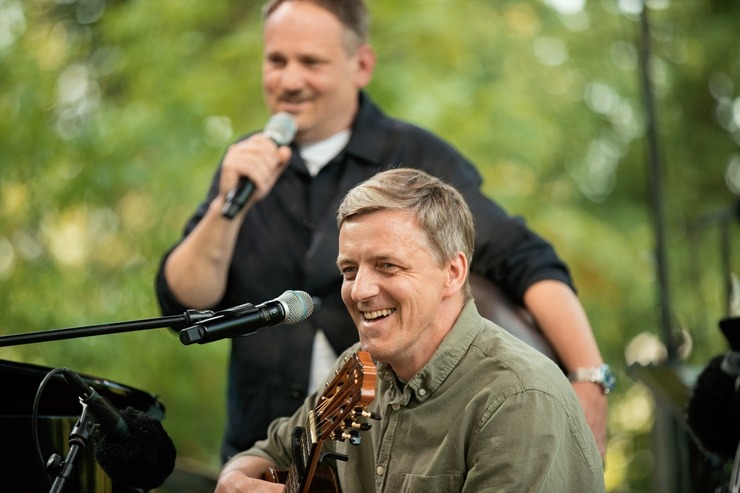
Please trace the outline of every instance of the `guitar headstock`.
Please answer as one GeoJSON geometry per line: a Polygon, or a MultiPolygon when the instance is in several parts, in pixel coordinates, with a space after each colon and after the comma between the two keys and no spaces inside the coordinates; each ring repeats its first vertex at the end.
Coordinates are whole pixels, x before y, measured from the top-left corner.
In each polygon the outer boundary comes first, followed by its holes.
{"type": "Polygon", "coordinates": [[[370,428],[369,424],[356,421],[362,417],[379,418],[367,412],[366,408],[375,396],[376,368],[368,352],[358,351],[352,355],[347,357],[343,366],[336,374],[334,378],[326,387],[313,413],[314,422],[312,427],[316,432],[315,440],[320,441],[329,439],[342,441],[348,438],[352,443],[359,442],[358,431],[363,431],[370,428]]]}

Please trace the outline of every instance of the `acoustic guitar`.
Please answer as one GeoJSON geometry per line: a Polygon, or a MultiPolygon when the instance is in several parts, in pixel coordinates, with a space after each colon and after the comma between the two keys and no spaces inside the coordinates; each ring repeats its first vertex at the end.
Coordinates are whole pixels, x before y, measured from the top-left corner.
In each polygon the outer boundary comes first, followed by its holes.
{"type": "Polygon", "coordinates": [[[360,419],[380,419],[379,415],[366,411],[368,404],[375,398],[376,368],[369,353],[361,350],[346,358],[344,364],[322,394],[317,405],[310,413],[304,426],[293,429],[292,444],[294,459],[292,466],[288,470],[270,469],[265,475],[266,480],[284,484],[283,493],[340,493],[339,485],[334,469],[328,466],[319,466],[325,458],[347,460],[346,456],[334,453],[321,453],[323,443],[328,440],[347,441],[356,446],[361,442],[360,431],[367,431],[372,425],[360,419]]]}

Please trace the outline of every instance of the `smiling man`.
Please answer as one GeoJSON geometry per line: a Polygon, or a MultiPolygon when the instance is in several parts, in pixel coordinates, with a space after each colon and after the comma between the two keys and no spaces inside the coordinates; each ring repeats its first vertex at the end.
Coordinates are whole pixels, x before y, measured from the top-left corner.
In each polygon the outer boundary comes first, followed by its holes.
{"type": "MultiPolygon", "coordinates": [[[[479,315],[468,285],[468,270],[473,253],[475,231],[472,216],[462,196],[452,187],[420,170],[400,169],[382,172],[351,190],[340,205],[337,217],[340,230],[337,264],[342,275],[342,298],[358,329],[360,342],[348,351],[368,351],[377,365],[376,396],[369,409],[383,418],[364,434],[359,447],[345,442],[329,442],[325,448],[348,456],[348,462],[338,463],[337,474],[342,492],[441,492],[604,491],[603,467],[594,439],[572,387],[552,361],[479,315]]],[[[282,491],[281,486],[258,480],[268,466],[288,467],[292,460],[292,429],[303,424],[319,401],[314,396],[291,418],[280,418],[269,425],[268,438],[231,460],[223,469],[217,492],[256,491],[282,491]]]]}

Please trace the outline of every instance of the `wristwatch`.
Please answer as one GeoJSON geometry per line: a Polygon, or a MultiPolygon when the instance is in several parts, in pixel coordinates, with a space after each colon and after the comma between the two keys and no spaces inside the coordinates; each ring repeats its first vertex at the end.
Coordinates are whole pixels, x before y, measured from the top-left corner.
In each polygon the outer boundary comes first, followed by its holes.
{"type": "Polygon", "coordinates": [[[568,380],[572,382],[590,382],[599,384],[602,387],[604,394],[610,393],[616,385],[616,378],[610,367],[606,364],[597,367],[583,368],[577,368],[568,374],[568,380]]]}

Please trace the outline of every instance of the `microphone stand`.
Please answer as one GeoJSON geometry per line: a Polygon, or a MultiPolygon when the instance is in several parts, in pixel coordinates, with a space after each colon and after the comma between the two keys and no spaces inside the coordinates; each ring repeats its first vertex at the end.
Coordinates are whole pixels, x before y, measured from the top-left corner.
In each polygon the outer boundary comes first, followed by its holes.
{"type": "Polygon", "coordinates": [[[53,469],[55,465],[58,471],[49,493],[59,493],[63,492],[66,480],[70,478],[77,460],[84,450],[91,434],[94,428],[94,421],[87,413],[87,406],[83,405],[83,410],[79,419],[70,433],[69,438],[69,450],[66,458],[62,463],[57,463],[59,458],[58,454],[53,454],[49,462],[53,469]]]}
{"type": "Polygon", "coordinates": [[[29,333],[0,336],[0,347],[28,344],[101,335],[144,330],[167,327],[174,329],[181,329],[198,323],[203,320],[213,317],[214,311],[203,311],[190,309],[179,315],[139,320],[61,329],[56,329],[29,333]]]}

